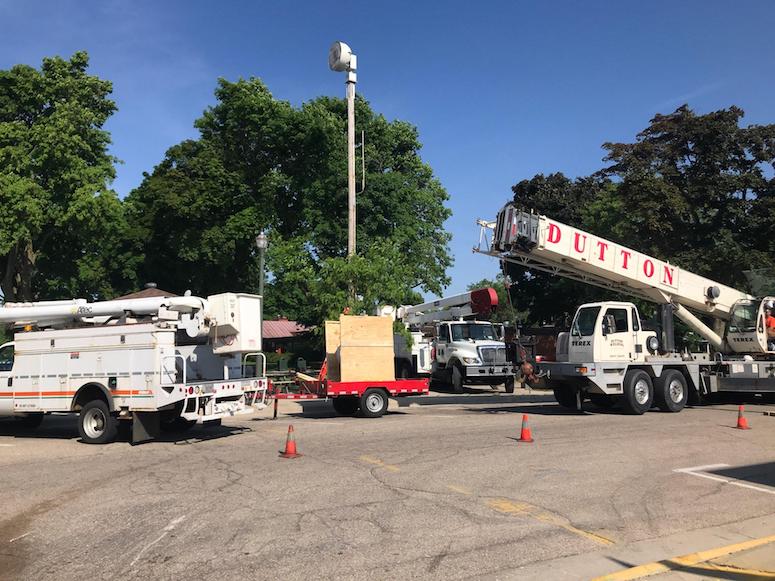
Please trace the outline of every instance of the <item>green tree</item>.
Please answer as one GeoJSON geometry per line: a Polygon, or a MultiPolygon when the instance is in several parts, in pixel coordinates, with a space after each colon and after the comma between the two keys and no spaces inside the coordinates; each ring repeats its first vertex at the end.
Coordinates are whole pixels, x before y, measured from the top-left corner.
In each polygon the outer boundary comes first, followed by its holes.
{"type": "Polygon", "coordinates": [[[114,158],[107,152],[111,137],[102,127],[116,108],[110,97],[111,82],[87,74],[88,55],[78,51],[68,61],[58,57],[44,59],[40,70],[22,64],[0,72],[0,287],[6,301],[25,300],[85,292],[95,296],[111,294],[114,278],[122,276],[117,250],[125,227],[120,200],[107,186],[114,177],[114,158]]]}
{"type": "MultiPolygon", "coordinates": [[[[771,266],[775,252],[775,179],[771,176],[775,165],[775,125],[740,127],[743,111],[735,107],[699,116],[685,105],[668,115],[656,115],[645,130],[638,134],[634,143],[605,143],[607,166],[592,176],[571,180],[561,174],[541,175],[520,182],[513,187],[515,203],[661,259],[668,260],[692,271],[739,288],[747,287],[743,271],[771,266]]],[[[529,312],[533,321],[559,319],[583,302],[616,297],[591,286],[564,280],[509,264],[506,269],[513,281],[512,291],[515,303],[529,312]]]]}
{"type": "Polygon", "coordinates": [[[251,79],[232,82],[220,80],[216,92],[217,103],[195,122],[201,137],[170,147],[164,159],[127,198],[128,212],[136,227],[134,238],[146,258],[137,276],[178,292],[189,288],[203,294],[232,289],[256,289],[259,283],[254,238],[264,228],[271,239],[266,259],[270,274],[266,290],[266,311],[314,324],[346,306],[367,311],[380,302],[406,302],[416,297],[415,289],[438,293],[447,282],[446,269],[452,263],[448,253],[449,236],[442,227],[450,212],[444,205],[448,195],[420,156],[417,129],[402,121],[389,122],[362,99],[356,100],[357,131],[365,131],[366,188],[358,197],[358,257],[346,259],[347,215],[346,105],[341,99],[317,98],[297,108],[274,98],[261,80],[251,79]],[[355,303],[346,291],[352,285],[356,292],[355,303]]]}
{"type": "Polygon", "coordinates": [[[773,213],[770,201],[774,182],[770,176],[775,163],[775,125],[740,127],[743,111],[735,106],[699,116],[685,105],[668,115],[656,115],[633,143],[604,143],[610,165],[599,173],[619,182],[615,195],[607,210],[620,209],[619,219],[608,222],[612,238],[659,258],[668,259],[693,271],[737,287],[745,286],[743,270],[771,265],[773,244],[763,232],[772,232],[773,213]]]}

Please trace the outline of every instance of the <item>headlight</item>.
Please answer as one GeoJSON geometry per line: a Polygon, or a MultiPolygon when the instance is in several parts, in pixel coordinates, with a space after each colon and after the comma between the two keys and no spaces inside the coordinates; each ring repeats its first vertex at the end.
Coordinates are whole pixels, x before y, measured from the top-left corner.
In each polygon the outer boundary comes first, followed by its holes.
{"type": "Polygon", "coordinates": [[[462,357],[463,361],[468,364],[480,364],[480,360],[478,358],[474,357],[462,357]]]}
{"type": "Polygon", "coordinates": [[[646,345],[648,350],[652,353],[656,353],[659,347],[659,342],[657,338],[658,337],[652,336],[647,339],[647,341],[646,345]]]}

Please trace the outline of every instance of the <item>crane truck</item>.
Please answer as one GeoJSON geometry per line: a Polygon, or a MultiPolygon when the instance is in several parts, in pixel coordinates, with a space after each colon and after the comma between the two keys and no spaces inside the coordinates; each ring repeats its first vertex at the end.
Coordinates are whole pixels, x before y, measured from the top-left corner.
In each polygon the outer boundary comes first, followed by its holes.
{"type": "Polygon", "coordinates": [[[0,324],[12,325],[15,330],[14,340],[0,346],[0,416],[12,416],[19,424],[35,429],[49,413],[78,413],[78,429],[83,442],[93,444],[109,443],[116,437],[119,425],[131,425],[133,444],[156,437],[161,429],[185,429],[196,423],[219,422],[223,417],[247,413],[264,406],[268,384],[261,347],[260,296],[224,292],[204,299],[195,296],[146,298],[92,302],[81,299],[6,304],[0,307],[0,324]]]}
{"type": "Polygon", "coordinates": [[[556,360],[538,365],[559,404],[565,407],[580,409],[585,398],[604,408],[619,403],[627,413],[642,414],[655,404],[664,411],[677,412],[684,408],[690,396],[704,396],[718,392],[775,393],[775,352],[768,349],[765,309],[775,303],[775,296],[756,297],[629,248],[508,203],[500,210],[495,221],[479,220],[480,236],[476,251],[533,270],[546,272],[656,303],[658,307],[660,333],[645,328],[637,306],[631,302],[607,301],[581,305],[575,313],[570,331],[558,335],[556,360]],[[707,342],[707,349],[701,353],[679,352],[675,347],[673,314],[678,317],[707,342]]]}
{"type": "Polygon", "coordinates": [[[498,296],[493,288],[483,288],[415,305],[399,307],[393,314],[405,324],[412,337],[412,345],[410,350],[400,334],[395,336],[396,369],[399,377],[429,376],[431,380],[451,386],[454,392],[462,394],[464,383],[487,384],[494,387],[503,384],[507,393],[513,393],[515,384],[515,362],[509,360],[505,343],[492,322],[476,318],[489,316],[498,307],[498,296]]]}

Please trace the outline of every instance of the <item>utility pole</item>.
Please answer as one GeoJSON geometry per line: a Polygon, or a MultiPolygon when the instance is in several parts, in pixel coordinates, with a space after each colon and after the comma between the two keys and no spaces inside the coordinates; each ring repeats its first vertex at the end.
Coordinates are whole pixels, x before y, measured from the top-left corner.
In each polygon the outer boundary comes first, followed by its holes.
{"type": "Polygon", "coordinates": [[[348,258],[356,254],[356,200],[355,167],[355,87],[357,80],[357,58],[348,45],[342,42],[338,41],[333,43],[329,51],[329,67],[333,70],[339,72],[347,71],[346,90],[348,125],[347,131],[348,169],[348,258]]]}

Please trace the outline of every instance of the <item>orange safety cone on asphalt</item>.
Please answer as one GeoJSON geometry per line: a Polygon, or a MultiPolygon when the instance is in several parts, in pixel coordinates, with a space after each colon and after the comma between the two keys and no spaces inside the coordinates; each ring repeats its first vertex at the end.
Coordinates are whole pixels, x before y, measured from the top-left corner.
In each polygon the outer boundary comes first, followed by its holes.
{"type": "Polygon", "coordinates": [[[522,420],[522,424],[520,438],[517,440],[518,442],[531,443],[534,441],[532,437],[530,428],[528,424],[528,415],[524,413],[522,420]]]}
{"type": "Polygon", "coordinates": [[[285,450],[279,453],[281,457],[290,459],[295,458],[302,456],[303,455],[297,452],[294,431],[293,426],[289,425],[285,449],[285,450]]]}
{"type": "Polygon", "coordinates": [[[744,406],[740,404],[739,408],[736,428],[738,429],[747,430],[751,429],[744,415],[744,406]]]}

